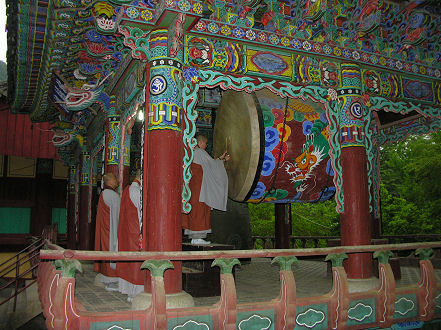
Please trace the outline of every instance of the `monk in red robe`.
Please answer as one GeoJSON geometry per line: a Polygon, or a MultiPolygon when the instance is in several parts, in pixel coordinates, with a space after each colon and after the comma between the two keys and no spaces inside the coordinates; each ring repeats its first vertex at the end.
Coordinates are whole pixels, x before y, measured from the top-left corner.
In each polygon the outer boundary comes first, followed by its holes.
{"type": "MultiPolygon", "coordinates": [[[[117,179],[113,173],[109,173],[103,176],[104,185],[104,189],[100,196],[97,209],[95,237],[95,251],[118,251],[118,241],[117,237],[118,229],[118,223],[120,207],[120,197],[115,191],[118,187],[119,184],[117,179]]],[[[99,273],[96,280],[103,283],[108,291],[118,291],[118,280],[116,270],[116,264],[108,261],[102,261],[94,264],[94,270],[99,273]]]]}
{"type": "MultiPolygon", "coordinates": [[[[140,171],[138,170],[135,178],[131,185],[126,187],[122,193],[118,232],[118,251],[142,251],[145,244],[142,237],[142,225],[140,179],[140,171]]],[[[145,271],[141,270],[142,262],[119,262],[117,265],[117,273],[119,277],[119,292],[128,295],[128,302],[133,300],[134,296],[144,291],[144,283],[145,271]]]]}
{"type": "Polygon", "coordinates": [[[194,151],[194,158],[190,168],[192,175],[189,185],[191,192],[190,203],[192,208],[189,214],[184,214],[182,226],[185,229],[184,234],[190,238],[193,245],[206,245],[212,243],[203,239],[211,232],[211,207],[222,211],[226,211],[226,207],[228,188],[228,178],[223,163],[231,158],[226,151],[218,158],[214,159],[205,151],[208,140],[206,136],[197,135],[197,145],[194,151]]]}

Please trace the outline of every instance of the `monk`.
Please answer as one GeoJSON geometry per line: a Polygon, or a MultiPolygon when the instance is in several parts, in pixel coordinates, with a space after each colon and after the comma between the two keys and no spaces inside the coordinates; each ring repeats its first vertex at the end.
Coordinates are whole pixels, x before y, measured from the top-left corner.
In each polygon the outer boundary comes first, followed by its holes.
{"type": "MultiPolygon", "coordinates": [[[[145,243],[142,238],[142,219],[140,181],[140,170],[138,170],[135,178],[131,185],[126,187],[122,193],[118,232],[118,251],[143,251],[143,247],[145,243]]],[[[117,265],[117,273],[119,277],[119,292],[129,295],[127,301],[131,302],[136,295],[144,291],[144,282],[145,272],[140,270],[142,262],[119,262],[117,265]]]]}
{"type": "MultiPolygon", "coordinates": [[[[101,194],[99,200],[97,210],[95,237],[95,251],[118,251],[118,241],[117,237],[118,231],[118,224],[120,208],[120,198],[118,194],[115,190],[118,188],[118,180],[113,173],[108,173],[103,176],[104,185],[104,189],[101,194]]],[[[111,262],[102,261],[94,264],[94,270],[99,273],[97,277],[97,280],[105,285],[106,290],[111,291],[118,291],[118,279],[116,271],[116,264],[111,262]]]]}
{"type": "Polygon", "coordinates": [[[184,234],[190,238],[193,245],[206,245],[212,242],[204,240],[211,231],[211,208],[226,211],[227,198],[228,192],[228,179],[223,162],[231,159],[226,150],[218,159],[213,159],[206,151],[208,139],[203,135],[197,135],[197,145],[194,151],[194,158],[190,168],[192,175],[189,185],[191,192],[190,204],[192,208],[189,214],[184,214],[182,227],[185,229],[184,234]]]}

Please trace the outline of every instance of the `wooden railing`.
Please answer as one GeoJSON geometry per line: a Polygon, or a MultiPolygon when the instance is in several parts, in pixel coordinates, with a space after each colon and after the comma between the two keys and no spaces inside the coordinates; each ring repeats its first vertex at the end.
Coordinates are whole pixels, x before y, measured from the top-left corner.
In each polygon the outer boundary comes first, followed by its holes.
{"type": "MultiPolygon", "coordinates": [[[[340,245],[339,241],[340,237],[338,236],[290,236],[290,248],[309,248],[330,247],[340,245]]],[[[379,239],[387,239],[389,244],[393,244],[413,242],[438,241],[441,241],[441,234],[405,234],[401,235],[384,235],[379,239]]],[[[253,249],[270,249],[275,248],[275,244],[276,240],[274,236],[252,236],[253,249]]]]}
{"type": "Polygon", "coordinates": [[[47,241],[56,242],[57,236],[57,224],[54,225],[46,226],[43,231],[41,237],[32,237],[32,243],[17,253],[0,264],[0,279],[4,282],[0,287],[0,291],[13,287],[12,294],[0,301],[0,306],[13,299],[13,312],[16,312],[17,296],[29,287],[37,282],[37,271],[40,261],[39,254],[40,250],[47,241]],[[29,279],[29,283],[23,286],[21,286],[25,279],[29,279]]]}
{"type": "Polygon", "coordinates": [[[115,252],[65,250],[55,245],[48,244],[49,250],[42,250],[40,254],[41,261],[38,275],[39,292],[48,329],[62,329],[93,328],[105,322],[106,326],[124,327],[130,324],[148,325],[152,329],[174,329],[181,328],[190,323],[202,326],[207,329],[247,329],[247,322],[264,320],[268,328],[272,323],[275,329],[292,329],[296,327],[314,328],[318,323],[320,329],[353,329],[381,327],[386,328],[396,323],[411,322],[421,323],[441,319],[441,284],[437,283],[434,269],[429,258],[434,249],[441,248],[441,242],[356,246],[343,246],[328,248],[290,249],[241,250],[174,252],[115,252]],[[75,300],[75,269],[81,269],[80,260],[131,261],[144,261],[142,268],[150,270],[151,276],[152,303],[146,310],[120,311],[109,313],[95,313],[87,310],[75,300]],[[216,304],[209,306],[178,308],[167,309],[164,282],[164,272],[173,266],[170,261],[201,260],[214,259],[213,265],[220,268],[221,297],[216,304]],[[259,302],[238,303],[235,283],[232,271],[241,258],[263,258],[270,258],[280,266],[280,292],[278,297],[269,301],[259,302]],[[300,257],[311,257],[324,255],[332,264],[333,288],[329,293],[320,296],[296,298],[296,284],[291,266],[300,257]],[[348,281],[342,263],[349,253],[372,253],[374,258],[378,258],[379,282],[378,287],[360,292],[349,292],[348,281]],[[393,273],[388,262],[392,251],[415,250],[420,259],[421,282],[409,286],[396,288],[393,273]]]}

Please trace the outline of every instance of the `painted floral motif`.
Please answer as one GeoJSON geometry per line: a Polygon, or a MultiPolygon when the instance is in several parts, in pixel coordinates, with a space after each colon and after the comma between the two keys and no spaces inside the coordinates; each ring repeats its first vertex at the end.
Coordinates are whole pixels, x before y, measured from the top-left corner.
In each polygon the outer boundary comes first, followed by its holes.
{"type": "Polygon", "coordinates": [[[302,45],[304,50],[308,51],[312,49],[311,45],[308,41],[304,41],[302,45]]]}
{"type": "Polygon", "coordinates": [[[226,36],[230,35],[231,34],[231,30],[229,26],[225,25],[223,25],[221,29],[221,33],[225,35],[226,36]]]}
{"type": "Polygon", "coordinates": [[[264,42],[268,41],[267,40],[267,36],[264,32],[260,32],[258,36],[258,40],[264,42]]]}
{"type": "Polygon", "coordinates": [[[238,38],[242,38],[245,34],[245,33],[241,28],[237,27],[232,31],[232,32],[235,37],[238,38]]]}
{"type": "Polygon", "coordinates": [[[139,11],[134,7],[130,7],[126,9],[126,14],[128,17],[133,19],[138,18],[139,14],[139,11]]]}
{"type": "Polygon", "coordinates": [[[250,40],[255,40],[257,36],[256,37],[256,33],[252,30],[247,30],[246,33],[246,37],[250,40]]]}
{"type": "Polygon", "coordinates": [[[323,47],[323,50],[325,54],[330,55],[332,53],[332,49],[329,45],[325,44],[323,47]]]}
{"type": "Polygon", "coordinates": [[[207,29],[208,27],[209,32],[214,33],[218,33],[219,29],[218,25],[216,23],[212,22],[209,23],[207,29]]]}
{"type": "Polygon", "coordinates": [[[191,7],[190,3],[188,1],[184,0],[180,0],[178,3],[178,6],[180,10],[185,11],[190,11],[191,7]]]}
{"type": "Polygon", "coordinates": [[[269,37],[269,41],[274,45],[275,45],[279,44],[280,40],[280,38],[276,35],[272,35],[269,37]]]}
{"type": "Polygon", "coordinates": [[[193,4],[193,11],[197,14],[201,14],[203,10],[203,7],[201,3],[197,2],[193,4]]]}
{"type": "Polygon", "coordinates": [[[153,16],[152,12],[149,10],[145,10],[141,12],[141,16],[145,21],[149,21],[152,20],[153,16]]]}
{"type": "Polygon", "coordinates": [[[301,44],[300,40],[296,39],[292,39],[291,41],[291,45],[296,49],[297,49],[301,48],[302,44],[301,44]]]}
{"type": "Polygon", "coordinates": [[[195,28],[200,31],[205,31],[205,27],[206,27],[204,22],[200,21],[196,24],[195,28]]]}
{"type": "Polygon", "coordinates": [[[288,38],[284,37],[281,39],[281,44],[286,47],[289,46],[290,42],[288,38]]]}

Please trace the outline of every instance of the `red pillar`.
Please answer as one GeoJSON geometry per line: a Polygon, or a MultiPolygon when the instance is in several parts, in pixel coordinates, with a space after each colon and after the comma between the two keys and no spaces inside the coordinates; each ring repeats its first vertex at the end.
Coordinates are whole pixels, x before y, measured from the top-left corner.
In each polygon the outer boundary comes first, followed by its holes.
{"type": "MultiPolygon", "coordinates": [[[[371,241],[370,225],[371,216],[369,209],[369,202],[368,185],[366,163],[366,152],[365,148],[359,147],[348,147],[341,150],[341,162],[343,178],[344,202],[344,212],[340,215],[341,229],[341,244],[346,246],[363,245],[369,245],[371,241]]],[[[346,271],[349,278],[368,278],[372,276],[372,259],[370,253],[363,253],[359,254],[349,254],[348,262],[346,264],[346,271]]]]}
{"type": "MultiPolygon", "coordinates": [[[[151,32],[150,37],[153,41],[149,46],[154,49],[157,57],[149,62],[146,81],[150,82],[146,97],[145,133],[144,142],[147,146],[144,150],[144,171],[143,180],[146,196],[143,203],[143,207],[147,229],[147,251],[181,251],[182,245],[182,181],[183,157],[182,153],[183,147],[181,122],[182,124],[182,100],[180,95],[182,74],[182,50],[175,59],[170,60],[167,45],[164,41],[168,39],[168,29],[159,29],[151,32]],[[158,44],[155,40],[163,40],[162,44],[158,44]]],[[[166,270],[164,279],[166,294],[182,292],[182,274],[180,262],[173,262],[174,270],[166,270]]],[[[147,272],[146,291],[151,293],[150,280],[150,272],[147,272]]]]}
{"type": "MultiPolygon", "coordinates": [[[[340,108],[340,138],[341,152],[340,159],[342,170],[344,202],[344,210],[340,217],[341,238],[342,244],[346,246],[367,245],[371,243],[371,230],[370,226],[371,218],[369,207],[369,198],[367,168],[367,160],[365,142],[365,118],[369,115],[363,104],[361,96],[362,89],[360,69],[355,63],[341,63],[341,76],[342,86],[338,92],[340,108]]],[[[372,257],[370,253],[361,253],[357,254],[350,254],[344,265],[349,278],[360,279],[372,277],[372,257]]]]}
{"type": "Polygon", "coordinates": [[[292,233],[291,208],[291,204],[285,203],[276,203],[275,206],[275,249],[290,249],[290,237],[292,233]]]}

